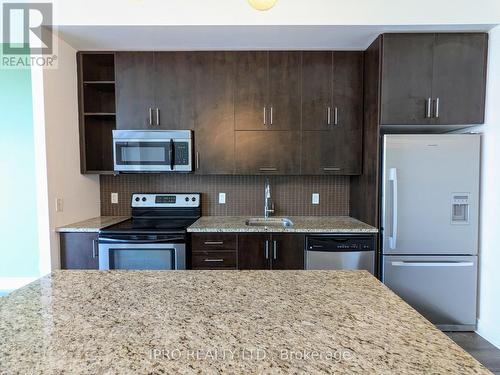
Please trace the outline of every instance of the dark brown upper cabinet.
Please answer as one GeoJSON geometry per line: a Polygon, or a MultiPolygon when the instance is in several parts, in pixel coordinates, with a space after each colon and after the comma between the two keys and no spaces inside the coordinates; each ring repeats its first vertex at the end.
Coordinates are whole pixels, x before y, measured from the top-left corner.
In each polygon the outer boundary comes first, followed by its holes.
{"type": "Polygon", "coordinates": [[[462,33],[458,34],[436,34],[434,50],[433,79],[432,91],[434,102],[434,123],[446,125],[451,124],[475,124],[484,122],[487,60],[488,38],[487,34],[481,33],[467,34],[462,33]]]}
{"type": "Polygon", "coordinates": [[[302,130],[333,130],[339,125],[351,126],[362,122],[363,110],[363,52],[305,51],[303,55],[302,90],[302,130]]]}
{"type": "Polygon", "coordinates": [[[382,41],[383,47],[381,77],[381,125],[452,125],[484,123],[484,107],[486,76],[487,33],[440,33],[438,34],[384,34],[382,41]]]}
{"type": "Polygon", "coordinates": [[[116,52],[116,95],[117,129],[194,129],[194,113],[192,61],[194,54],[187,52],[116,52]]]}
{"type": "Polygon", "coordinates": [[[196,54],[192,52],[177,51],[175,52],[154,52],[155,66],[154,84],[155,92],[155,119],[156,125],[162,129],[189,130],[194,130],[194,98],[193,75],[193,64],[196,54]]]}
{"type": "Polygon", "coordinates": [[[199,52],[195,54],[194,63],[195,125],[195,172],[199,174],[233,174],[235,165],[234,160],[234,64],[235,53],[231,52],[199,52]]]}
{"type": "Polygon", "coordinates": [[[115,56],[116,84],[116,107],[117,129],[146,129],[153,128],[153,112],[155,104],[154,91],[154,52],[117,52],[115,56]]]}
{"type": "Polygon", "coordinates": [[[300,123],[301,90],[300,88],[301,52],[293,51],[276,51],[270,52],[254,51],[236,52],[236,87],[235,110],[235,130],[300,130],[300,123]]]}
{"type": "Polygon", "coordinates": [[[302,175],[326,175],[330,174],[343,175],[357,175],[361,174],[362,168],[362,137],[361,133],[362,125],[361,122],[358,126],[349,128],[340,128],[330,131],[306,131],[302,132],[302,146],[301,159],[302,175]]]}
{"type": "Polygon", "coordinates": [[[296,175],[300,174],[300,131],[235,131],[236,174],[245,174],[250,175],[263,174],[296,175]]]}
{"type": "Polygon", "coordinates": [[[238,269],[243,270],[251,270],[274,269],[278,270],[295,269],[304,269],[304,235],[284,234],[238,234],[238,269]]]}
{"type": "Polygon", "coordinates": [[[301,173],[310,175],[327,174],[357,175],[361,173],[361,166],[363,111],[363,52],[324,52],[303,52],[303,120],[301,173]]]}

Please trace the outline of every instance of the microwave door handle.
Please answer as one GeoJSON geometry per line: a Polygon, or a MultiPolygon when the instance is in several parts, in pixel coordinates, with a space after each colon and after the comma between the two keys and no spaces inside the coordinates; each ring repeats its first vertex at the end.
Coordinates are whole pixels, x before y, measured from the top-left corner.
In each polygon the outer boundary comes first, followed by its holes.
{"type": "Polygon", "coordinates": [[[174,166],[175,162],[174,159],[174,143],[173,139],[170,139],[169,152],[170,166],[170,170],[174,170],[174,166]]]}

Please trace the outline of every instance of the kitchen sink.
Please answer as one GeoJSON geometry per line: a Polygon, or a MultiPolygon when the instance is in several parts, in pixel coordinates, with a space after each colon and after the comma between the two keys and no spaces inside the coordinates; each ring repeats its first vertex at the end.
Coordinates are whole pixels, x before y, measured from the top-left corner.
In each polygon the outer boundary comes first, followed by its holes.
{"type": "Polygon", "coordinates": [[[288,227],[292,227],[294,224],[291,219],[287,218],[251,218],[247,220],[246,221],[246,225],[249,226],[263,226],[267,227],[269,226],[288,227]]]}

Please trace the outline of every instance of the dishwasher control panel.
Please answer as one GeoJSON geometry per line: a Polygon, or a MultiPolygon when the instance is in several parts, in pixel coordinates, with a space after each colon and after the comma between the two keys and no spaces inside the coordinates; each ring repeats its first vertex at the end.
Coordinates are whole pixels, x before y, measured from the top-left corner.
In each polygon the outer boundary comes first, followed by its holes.
{"type": "Polygon", "coordinates": [[[366,236],[308,236],[306,240],[306,250],[311,251],[371,251],[375,249],[374,237],[366,236]]]}
{"type": "Polygon", "coordinates": [[[375,269],[375,235],[354,235],[311,235],[306,237],[305,262],[306,269],[313,270],[365,270],[373,274],[375,269]]]}

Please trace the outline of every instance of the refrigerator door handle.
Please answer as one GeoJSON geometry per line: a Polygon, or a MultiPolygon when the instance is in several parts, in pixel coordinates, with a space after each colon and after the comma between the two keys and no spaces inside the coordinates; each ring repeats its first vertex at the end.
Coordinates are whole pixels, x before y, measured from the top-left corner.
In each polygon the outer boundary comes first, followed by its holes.
{"type": "Polygon", "coordinates": [[[393,198],[392,207],[392,228],[391,234],[389,238],[389,246],[392,250],[396,249],[397,242],[398,222],[398,189],[397,172],[397,168],[390,168],[389,173],[389,181],[391,181],[393,185],[393,191],[392,200],[393,198]]]}
{"type": "Polygon", "coordinates": [[[411,267],[467,267],[474,266],[474,262],[457,262],[452,261],[428,262],[406,261],[392,261],[391,264],[392,266],[411,267]]]}

